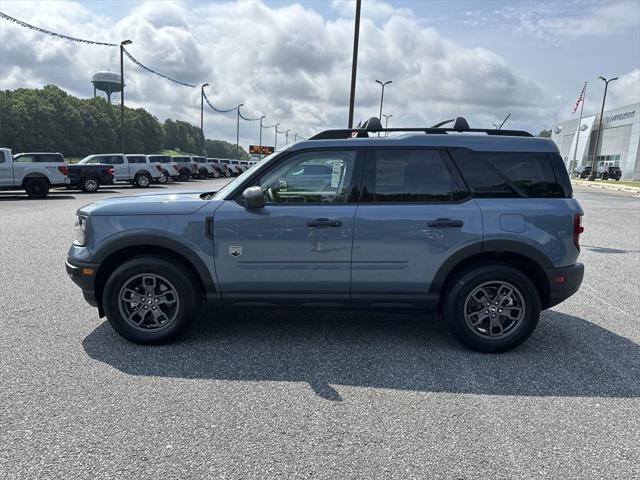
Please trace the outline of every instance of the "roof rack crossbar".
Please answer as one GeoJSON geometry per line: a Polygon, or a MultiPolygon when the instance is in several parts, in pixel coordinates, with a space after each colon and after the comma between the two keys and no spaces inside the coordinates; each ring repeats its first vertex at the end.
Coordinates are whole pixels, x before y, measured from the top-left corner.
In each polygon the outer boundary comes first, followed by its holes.
{"type": "Polygon", "coordinates": [[[503,130],[491,129],[471,128],[465,129],[443,128],[399,128],[383,128],[374,130],[368,129],[336,129],[323,131],[309,138],[309,140],[344,139],[359,136],[366,136],[364,134],[380,132],[421,132],[427,134],[437,134],[460,133],[472,132],[481,133],[485,133],[492,136],[513,136],[534,137],[531,133],[519,130],[503,130]]]}

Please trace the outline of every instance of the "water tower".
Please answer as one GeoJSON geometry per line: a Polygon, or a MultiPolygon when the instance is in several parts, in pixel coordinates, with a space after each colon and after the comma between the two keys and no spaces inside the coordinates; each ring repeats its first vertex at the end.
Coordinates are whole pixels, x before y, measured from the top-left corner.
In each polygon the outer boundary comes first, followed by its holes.
{"type": "Polygon", "coordinates": [[[112,93],[121,91],[121,78],[119,74],[106,71],[94,73],[92,79],[92,83],[94,87],[94,96],[95,98],[97,89],[106,93],[109,103],[111,103],[111,95],[112,93]]]}

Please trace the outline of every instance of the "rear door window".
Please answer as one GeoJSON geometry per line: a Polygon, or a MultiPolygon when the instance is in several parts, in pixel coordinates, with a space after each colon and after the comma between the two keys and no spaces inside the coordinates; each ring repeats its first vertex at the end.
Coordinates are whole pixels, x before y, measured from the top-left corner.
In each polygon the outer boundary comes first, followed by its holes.
{"type": "Polygon", "coordinates": [[[549,154],[536,152],[479,152],[466,149],[450,149],[455,161],[475,197],[485,198],[506,197],[531,197],[535,198],[554,197],[565,197],[566,193],[557,179],[552,166],[549,154]]]}
{"type": "Polygon", "coordinates": [[[141,164],[146,163],[146,158],[143,156],[127,156],[127,159],[130,164],[141,164]]]}
{"type": "Polygon", "coordinates": [[[466,194],[455,179],[444,160],[444,152],[438,150],[416,149],[377,149],[372,152],[373,156],[373,162],[367,162],[366,189],[363,193],[363,201],[383,203],[435,203],[452,202],[464,198],[466,194]]]}

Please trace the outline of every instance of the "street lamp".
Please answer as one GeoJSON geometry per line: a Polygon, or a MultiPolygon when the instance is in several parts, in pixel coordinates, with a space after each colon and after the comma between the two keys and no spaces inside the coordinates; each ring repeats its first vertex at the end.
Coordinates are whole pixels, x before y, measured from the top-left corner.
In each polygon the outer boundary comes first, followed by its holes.
{"type": "Polygon", "coordinates": [[[598,131],[596,137],[596,141],[593,152],[592,171],[588,179],[591,181],[594,181],[597,175],[597,169],[596,164],[598,147],[602,129],[603,114],[604,110],[607,92],[609,83],[614,81],[618,79],[618,77],[607,79],[602,76],[597,77],[605,82],[605,86],[602,103],[599,121],[599,126],[598,131]]]}
{"type": "Polygon", "coordinates": [[[353,43],[352,66],[349,104],[348,121],[348,127],[350,130],[353,126],[354,106],[355,101],[356,79],[358,50],[361,9],[361,0],[356,0],[356,6],[354,26],[354,39],[353,43]]]}
{"type": "Polygon", "coordinates": [[[288,134],[290,130],[291,129],[287,129],[285,132],[285,145],[288,145],[288,134]]]}
{"type": "Polygon", "coordinates": [[[392,81],[381,82],[380,80],[375,80],[376,83],[380,84],[382,88],[381,95],[380,108],[379,119],[383,118],[382,117],[383,100],[384,96],[384,92],[385,86],[392,83],[392,81]]]}
{"type": "Polygon", "coordinates": [[[240,158],[239,151],[239,133],[240,107],[244,105],[243,104],[239,104],[236,108],[237,112],[237,126],[236,145],[236,152],[238,160],[240,158]]]}
{"type": "Polygon", "coordinates": [[[263,123],[263,119],[266,118],[266,115],[262,115],[259,120],[260,127],[259,140],[259,157],[261,161],[262,159],[262,137],[263,123]]]}
{"type": "Polygon", "coordinates": [[[276,123],[274,126],[275,133],[274,148],[274,152],[277,148],[277,137],[278,133],[282,133],[283,132],[278,132],[278,127],[280,124],[281,123],[276,123]]]}
{"type": "Polygon", "coordinates": [[[205,155],[205,137],[203,127],[203,112],[204,92],[204,88],[210,85],[208,84],[210,83],[206,83],[201,85],[201,113],[200,117],[201,139],[201,153],[204,157],[205,155]]]}
{"type": "Polygon", "coordinates": [[[120,121],[121,137],[121,144],[122,154],[125,155],[125,140],[124,117],[124,83],[123,64],[124,46],[132,43],[132,40],[125,40],[120,43],[120,90],[121,96],[120,109],[121,123],[120,121]]]}
{"type": "MultiPolygon", "coordinates": [[[[390,114],[390,115],[383,114],[383,115],[385,118],[385,129],[389,128],[388,127],[388,123],[389,119],[390,118],[394,115],[390,114]]],[[[385,137],[388,136],[388,132],[385,132],[385,137]]]]}

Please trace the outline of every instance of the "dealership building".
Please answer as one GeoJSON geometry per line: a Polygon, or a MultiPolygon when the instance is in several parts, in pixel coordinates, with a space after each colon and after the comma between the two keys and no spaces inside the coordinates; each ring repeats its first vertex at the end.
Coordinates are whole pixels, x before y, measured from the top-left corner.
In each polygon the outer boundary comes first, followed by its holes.
{"type": "MultiPolygon", "coordinates": [[[[621,167],[623,179],[640,180],[640,102],[611,110],[605,110],[602,123],[602,133],[599,140],[596,158],[598,164],[615,165],[621,167]]],[[[592,164],[598,129],[600,119],[599,114],[593,115],[584,115],[578,131],[579,118],[576,113],[575,118],[555,124],[552,129],[552,139],[556,144],[568,170],[572,171],[578,166],[592,164]]]]}

